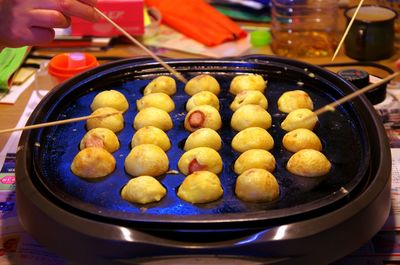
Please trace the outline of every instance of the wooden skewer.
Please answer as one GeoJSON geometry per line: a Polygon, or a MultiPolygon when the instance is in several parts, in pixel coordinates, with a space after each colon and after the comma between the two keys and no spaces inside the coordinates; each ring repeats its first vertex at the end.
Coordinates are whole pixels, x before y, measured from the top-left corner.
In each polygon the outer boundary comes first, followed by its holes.
{"type": "Polygon", "coordinates": [[[381,80],[376,83],[367,86],[348,95],[323,107],[322,107],[315,111],[314,112],[317,116],[328,111],[332,111],[336,107],[351,99],[360,95],[389,81],[400,75],[400,71],[398,71],[394,73],[381,80]]]}
{"type": "Polygon", "coordinates": [[[153,58],[157,61],[170,72],[178,79],[184,83],[186,84],[188,81],[178,72],[166,63],[155,54],[137,40],[134,38],[127,32],[117,24],[101,11],[99,9],[95,8],[94,8],[97,13],[99,14],[116,28],[135,44],[145,51],[147,53],[153,58]]]}
{"type": "Polygon", "coordinates": [[[358,14],[359,10],[362,5],[364,1],[365,0],[361,0],[358,5],[347,27],[341,39],[341,40],[338,45],[333,56],[332,55],[331,61],[334,61],[346,37],[355,19],[357,14],[358,14]]]}
{"type": "Polygon", "coordinates": [[[32,125],[22,127],[0,130],[0,134],[4,133],[8,133],[10,132],[26,130],[35,129],[52,126],[60,125],[75,122],[86,120],[92,118],[96,118],[105,117],[117,114],[118,114],[122,113],[118,111],[118,112],[105,113],[101,114],[91,115],[74,118],[62,120],[51,122],[43,123],[32,125]]]}

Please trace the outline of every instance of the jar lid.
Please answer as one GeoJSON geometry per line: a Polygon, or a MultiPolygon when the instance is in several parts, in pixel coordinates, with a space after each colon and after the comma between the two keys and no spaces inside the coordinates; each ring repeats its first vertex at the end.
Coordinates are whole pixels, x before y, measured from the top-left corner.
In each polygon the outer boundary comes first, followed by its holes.
{"type": "Polygon", "coordinates": [[[91,68],[99,65],[98,61],[97,61],[96,57],[88,53],[63,53],[55,56],[51,59],[49,63],[48,70],[49,74],[55,77],[66,79],[91,68]]]}

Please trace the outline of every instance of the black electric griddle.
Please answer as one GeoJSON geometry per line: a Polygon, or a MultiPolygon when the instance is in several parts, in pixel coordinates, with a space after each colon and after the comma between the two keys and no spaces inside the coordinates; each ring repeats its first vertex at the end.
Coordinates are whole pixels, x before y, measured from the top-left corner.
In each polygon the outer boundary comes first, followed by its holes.
{"type": "MultiPolygon", "coordinates": [[[[333,73],[321,68],[292,60],[275,57],[259,56],[213,60],[188,59],[167,61],[187,78],[205,73],[214,76],[220,83],[222,90],[220,95],[221,113],[224,126],[218,131],[223,139],[223,146],[220,152],[224,165],[220,178],[224,191],[223,198],[211,203],[194,205],[179,199],[176,194],[177,189],[185,177],[181,174],[172,173],[158,178],[167,189],[167,195],[161,202],[145,205],[137,205],[121,200],[120,190],[131,177],[124,170],[124,161],[130,150],[130,142],[135,131],[132,126],[136,112],[135,101],[143,96],[142,90],[151,80],[160,75],[170,75],[159,64],[144,58],[117,61],[96,68],[79,75],[52,90],[37,107],[28,122],[30,124],[77,117],[91,114],[90,104],[96,94],[103,90],[115,89],[124,94],[130,103],[130,108],[124,115],[125,129],[117,134],[122,148],[113,154],[117,161],[116,171],[99,181],[87,181],[72,174],[70,167],[72,160],[79,150],[78,145],[86,131],[85,122],[74,123],[24,132],[20,143],[22,147],[17,156],[17,197],[30,198],[25,193],[32,189],[40,195],[41,200],[28,199],[43,211],[44,216],[39,218],[53,218],[48,216],[48,210],[53,207],[52,214],[60,211],[77,221],[87,220],[87,224],[72,228],[78,237],[96,227],[93,222],[113,231],[117,228],[129,231],[134,230],[135,234],[151,238],[163,238],[158,242],[166,248],[152,246],[156,253],[152,253],[151,249],[142,250],[149,242],[140,244],[140,257],[166,255],[171,238],[175,249],[185,248],[187,241],[201,242],[200,253],[211,254],[210,249],[222,251],[226,245],[216,244],[215,241],[233,240],[237,244],[239,238],[256,236],[252,240],[246,239],[247,243],[240,241],[241,250],[250,246],[274,227],[302,222],[325,216],[346,207],[368,189],[380,170],[387,172],[391,161],[385,161],[385,168],[380,164],[374,168],[373,164],[380,160],[380,156],[390,157],[386,141],[371,106],[363,96],[338,107],[336,111],[321,115],[314,131],[323,142],[323,152],[333,164],[330,174],[320,178],[305,178],[290,174],[284,167],[291,154],[282,147],[281,141],[285,133],[279,125],[287,115],[278,111],[276,102],[283,92],[300,88],[310,94],[316,109],[354,91],[354,87],[333,73]],[[232,111],[228,108],[234,97],[228,93],[230,82],[234,76],[249,73],[261,74],[268,82],[266,92],[269,104],[268,111],[272,116],[273,126],[269,130],[275,141],[275,147],[270,152],[276,157],[277,165],[274,174],[280,186],[280,196],[278,200],[270,203],[244,203],[233,194],[236,177],[232,169],[234,161],[240,155],[231,149],[230,143],[236,132],[229,125],[232,111]],[[42,200],[47,202],[40,206],[42,200]]],[[[183,91],[184,84],[177,82],[178,92],[173,97],[177,108],[170,114],[175,126],[167,133],[173,146],[167,153],[170,161],[170,170],[177,170],[177,162],[183,153],[183,144],[190,132],[184,131],[185,104],[189,97],[183,91]]],[[[380,191],[388,185],[390,174],[385,174],[380,191]]],[[[250,255],[246,252],[233,251],[231,255],[250,255]]],[[[30,221],[22,220],[28,230],[30,221]]],[[[191,248],[188,254],[199,254],[191,248]]],[[[387,217],[386,211],[378,223],[387,217]]],[[[127,237],[121,245],[129,244],[127,237]]],[[[151,240],[150,245],[157,244],[157,240],[151,240]]],[[[21,207],[21,216],[27,215],[21,207]]],[[[252,256],[260,256],[258,252],[252,256]]]]}

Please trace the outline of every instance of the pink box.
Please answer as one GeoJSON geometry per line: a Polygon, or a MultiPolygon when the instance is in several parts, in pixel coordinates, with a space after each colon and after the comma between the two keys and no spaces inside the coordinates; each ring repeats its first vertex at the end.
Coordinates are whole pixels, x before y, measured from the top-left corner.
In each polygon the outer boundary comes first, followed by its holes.
{"type": "MultiPolygon", "coordinates": [[[[144,7],[144,0],[99,0],[96,7],[125,30],[132,35],[144,35],[144,21],[143,17],[144,7]]],[[[93,23],[74,17],[71,20],[71,35],[76,36],[87,36],[106,37],[110,37],[122,35],[113,25],[103,18],[101,18],[97,23],[93,23]]]]}

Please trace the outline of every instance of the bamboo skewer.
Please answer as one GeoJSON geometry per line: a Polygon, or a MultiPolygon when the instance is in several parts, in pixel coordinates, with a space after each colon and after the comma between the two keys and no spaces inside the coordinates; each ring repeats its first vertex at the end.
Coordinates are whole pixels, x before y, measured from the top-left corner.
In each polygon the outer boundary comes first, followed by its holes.
{"type": "Polygon", "coordinates": [[[137,40],[134,38],[127,32],[117,24],[101,11],[99,9],[95,8],[94,8],[96,12],[109,22],[111,24],[122,33],[131,41],[142,49],[153,58],[157,61],[170,72],[178,79],[184,83],[186,84],[188,81],[178,72],[166,63],[155,54],[137,40]]]}
{"type": "Polygon", "coordinates": [[[0,134],[5,133],[7,133],[17,131],[21,131],[26,130],[35,129],[53,126],[65,124],[75,122],[86,120],[92,118],[96,118],[105,117],[117,114],[119,114],[122,112],[112,112],[110,113],[105,113],[101,114],[84,116],[80,117],[62,120],[51,122],[37,124],[21,127],[0,130],[0,134]]]}
{"type": "Polygon", "coordinates": [[[336,107],[360,95],[389,81],[400,75],[400,71],[398,71],[394,73],[375,83],[367,86],[348,95],[338,100],[324,106],[313,112],[317,115],[317,116],[328,111],[332,111],[336,107]]]}
{"type": "Polygon", "coordinates": [[[360,0],[360,1],[349,23],[338,45],[331,59],[331,61],[334,61],[348,33],[355,19],[357,14],[358,14],[359,10],[362,5],[364,1],[365,0],[360,0]]]}

